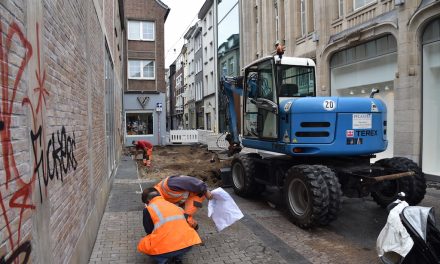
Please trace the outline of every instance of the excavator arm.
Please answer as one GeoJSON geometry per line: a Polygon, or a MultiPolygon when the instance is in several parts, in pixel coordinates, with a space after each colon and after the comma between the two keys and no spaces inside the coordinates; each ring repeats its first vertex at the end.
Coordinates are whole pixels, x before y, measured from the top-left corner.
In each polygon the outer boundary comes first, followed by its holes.
{"type": "Polygon", "coordinates": [[[221,91],[226,101],[228,118],[227,117],[228,127],[229,133],[227,134],[225,139],[229,142],[228,152],[228,156],[231,156],[235,154],[240,152],[242,148],[241,146],[237,124],[237,115],[235,111],[235,106],[233,98],[233,94],[243,95],[243,76],[235,77],[229,77],[223,76],[220,82],[221,91]]]}

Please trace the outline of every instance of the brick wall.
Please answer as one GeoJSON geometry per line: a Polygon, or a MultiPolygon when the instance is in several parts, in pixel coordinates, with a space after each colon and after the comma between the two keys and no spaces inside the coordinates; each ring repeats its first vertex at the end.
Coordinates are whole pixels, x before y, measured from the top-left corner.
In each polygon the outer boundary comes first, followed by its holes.
{"type": "MultiPolygon", "coordinates": [[[[111,52],[115,78],[115,98],[121,98],[122,76],[123,71],[118,49],[122,51],[123,35],[119,21],[117,0],[104,2],[101,9],[95,6],[99,1],[78,0],[48,1],[3,1],[0,7],[0,18],[2,29],[0,48],[0,57],[2,74],[0,128],[0,199],[1,207],[0,228],[1,232],[0,256],[12,261],[16,254],[20,254],[20,263],[30,261],[37,263],[66,263],[75,259],[88,260],[88,251],[78,250],[91,232],[96,234],[98,227],[89,226],[102,216],[111,178],[108,171],[106,144],[104,66],[105,54],[105,39],[111,52]]],[[[115,100],[115,125],[116,151],[120,154],[121,139],[120,100],[115,100]]]]}

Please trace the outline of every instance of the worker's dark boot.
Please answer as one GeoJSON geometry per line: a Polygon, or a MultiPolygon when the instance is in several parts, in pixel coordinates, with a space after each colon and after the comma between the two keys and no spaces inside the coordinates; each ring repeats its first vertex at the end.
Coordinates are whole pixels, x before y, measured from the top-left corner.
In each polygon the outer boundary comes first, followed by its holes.
{"type": "Polygon", "coordinates": [[[173,257],[167,261],[166,264],[181,264],[183,263],[182,260],[175,258],[177,257],[173,257]]]}

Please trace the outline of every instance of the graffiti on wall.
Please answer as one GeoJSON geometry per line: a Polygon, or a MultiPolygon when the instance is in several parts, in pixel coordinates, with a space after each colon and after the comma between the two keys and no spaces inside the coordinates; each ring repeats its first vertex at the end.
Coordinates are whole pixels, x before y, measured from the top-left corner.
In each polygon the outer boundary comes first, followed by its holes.
{"type": "Polygon", "coordinates": [[[47,197],[47,187],[50,181],[55,179],[63,181],[63,177],[71,170],[76,170],[78,163],[74,155],[74,150],[76,149],[75,134],[69,135],[64,127],[46,137],[45,120],[46,98],[50,95],[45,85],[46,79],[46,71],[42,69],[40,53],[39,24],[36,24],[36,38],[34,47],[16,23],[12,22],[5,31],[0,22],[0,61],[1,83],[0,126],[0,142],[5,174],[5,180],[4,185],[0,185],[0,205],[7,232],[10,251],[8,259],[4,256],[0,258],[0,263],[18,263],[18,259],[27,264],[31,251],[31,244],[29,240],[21,243],[21,229],[25,210],[34,210],[36,207],[32,200],[33,189],[38,185],[40,202],[43,203],[43,197],[47,197]],[[35,78],[37,85],[23,98],[21,106],[30,110],[32,123],[30,127],[30,142],[32,146],[33,162],[30,177],[25,176],[18,168],[14,152],[11,127],[12,118],[16,113],[18,106],[14,104],[23,74],[32,58],[36,60],[37,66],[34,75],[29,72],[31,78],[35,78]],[[17,70],[9,62],[10,58],[17,55],[17,50],[21,52],[17,70]],[[11,226],[12,217],[18,215],[18,225],[11,226]],[[33,54],[33,48],[36,48],[36,59],[33,54]],[[10,200],[4,198],[11,194],[10,200]]]}

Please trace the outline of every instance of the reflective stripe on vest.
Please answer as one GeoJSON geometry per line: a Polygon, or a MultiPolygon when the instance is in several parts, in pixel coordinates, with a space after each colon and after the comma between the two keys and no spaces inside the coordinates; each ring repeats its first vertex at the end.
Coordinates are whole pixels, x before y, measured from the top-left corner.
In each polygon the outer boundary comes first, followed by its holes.
{"type": "Polygon", "coordinates": [[[161,182],[161,188],[166,194],[166,195],[170,196],[174,198],[180,198],[180,202],[182,203],[186,201],[189,196],[189,192],[177,193],[173,193],[168,186],[168,183],[166,187],[165,185],[165,181],[167,184],[168,182],[169,176],[166,180],[161,182]],[[169,190],[171,191],[168,191],[169,190]]]}
{"type": "Polygon", "coordinates": [[[162,214],[158,208],[156,204],[152,204],[151,207],[154,211],[159,219],[159,221],[158,222],[154,224],[154,230],[158,228],[164,224],[168,222],[174,221],[176,220],[185,219],[184,215],[179,215],[171,216],[164,218],[162,214]]]}

